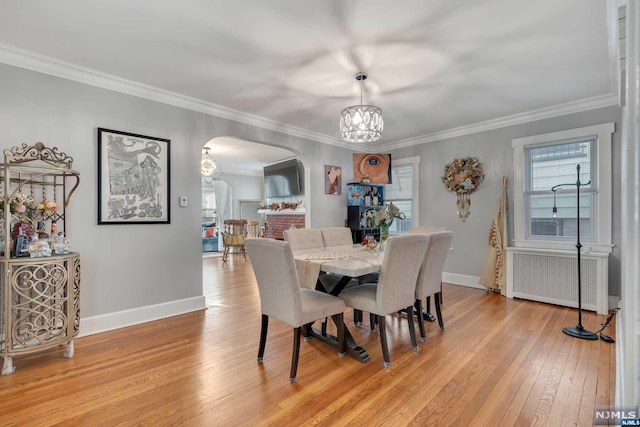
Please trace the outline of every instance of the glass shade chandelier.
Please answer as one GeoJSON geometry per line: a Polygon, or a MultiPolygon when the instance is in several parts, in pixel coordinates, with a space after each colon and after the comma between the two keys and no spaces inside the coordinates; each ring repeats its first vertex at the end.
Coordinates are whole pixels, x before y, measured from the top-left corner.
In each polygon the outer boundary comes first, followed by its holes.
{"type": "Polygon", "coordinates": [[[351,106],[341,110],[340,127],[339,135],[342,140],[349,142],[361,143],[377,141],[381,138],[383,127],[382,111],[379,107],[368,105],[362,105],[362,99],[363,83],[367,78],[367,73],[358,72],[355,77],[360,83],[360,105],[351,106]]]}
{"type": "Polygon", "coordinates": [[[201,164],[201,175],[206,177],[215,178],[213,179],[220,177],[223,173],[221,169],[215,160],[211,156],[209,152],[210,148],[208,147],[204,147],[203,150],[201,164]]]}

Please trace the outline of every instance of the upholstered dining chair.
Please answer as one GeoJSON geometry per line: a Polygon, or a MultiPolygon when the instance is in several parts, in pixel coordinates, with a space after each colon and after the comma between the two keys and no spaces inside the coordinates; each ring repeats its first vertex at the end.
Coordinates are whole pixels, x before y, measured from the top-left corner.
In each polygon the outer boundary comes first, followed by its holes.
{"type": "Polygon", "coordinates": [[[282,231],[284,240],[290,243],[292,250],[296,250],[320,248],[323,247],[322,233],[320,229],[293,228],[282,231]]]}
{"type": "Polygon", "coordinates": [[[351,229],[347,227],[328,227],[326,228],[322,228],[321,231],[323,242],[324,247],[352,245],[353,243],[353,239],[351,229]]]}
{"type": "Polygon", "coordinates": [[[417,351],[417,344],[415,334],[415,326],[413,320],[413,311],[416,283],[421,265],[424,259],[428,243],[428,235],[420,234],[410,234],[399,236],[392,236],[387,239],[377,284],[371,283],[344,289],[338,296],[344,300],[346,305],[375,315],[378,324],[381,345],[385,368],[391,365],[386,335],[385,316],[401,309],[407,309],[407,316],[411,342],[413,349],[417,351]]]}
{"type": "MultiPolygon", "coordinates": [[[[440,231],[445,231],[449,229],[443,227],[429,226],[415,226],[409,228],[408,233],[428,233],[440,231]]],[[[430,300],[431,302],[430,296],[427,296],[426,303],[425,307],[427,312],[430,312],[430,300]]],[[[441,289],[440,294],[440,303],[443,303],[442,286],[441,284],[440,289],[441,289]]],[[[431,314],[430,316],[429,321],[433,321],[435,320],[431,314]]]]}
{"type": "Polygon", "coordinates": [[[337,326],[338,351],[339,358],[344,355],[346,348],[344,333],[343,313],[346,306],[341,299],[322,292],[304,288],[300,288],[290,243],[271,239],[257,238],[247,238],[245,244],[255,275],[259,290],[261,305],[262,323],[257,361],[262,364],[266,341],[269,317],[273,317],[294,327],[292,360],[290,374],[290,381],[295,382],[296,378],[299,355],[301,331],[303,326],[323,318],[331,316],[337,326]]]}
{"type": "MultiPolygon", "coordinates": [[[[418,314],[418,323],[422,342],[426,342],[426,338],[422,308],[422,300],[433,295],[436,312],[440,329],[444,329],[443,317],[441,311],[440,300],[442,288],[442,276],[445,264],[454,235],[452,231],[445,230],[426,233],[419,233],[429,237],[429,242],[424,259],[422,263],[416,286],[415,295],[415,307],[418,314]]],[[[416,230],[410,231],[410,233],[416,233],[416,230]]]]}
{"type": "Polygon", "coordinates": [[[247,223],[247,219],[224,219],[223,244],[224,248],[222,260],[226,263],[231,248],[237,248],[243,255],[246,261],[245,246],[245,242],[246,232],[245,228],[247,223]]]}

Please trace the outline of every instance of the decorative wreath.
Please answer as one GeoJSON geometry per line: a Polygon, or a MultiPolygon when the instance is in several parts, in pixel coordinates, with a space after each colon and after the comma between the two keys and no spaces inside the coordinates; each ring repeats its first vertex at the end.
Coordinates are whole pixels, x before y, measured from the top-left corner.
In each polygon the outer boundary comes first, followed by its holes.
{"type": "Polygon", "coordinates": [[[456,158],[445,166],[443,174],[441,178],[445,186],[446,190],[454,192],[460,195],[473,193],[484,179],[484,172],[481,164],[476,157],[456,158]]]}

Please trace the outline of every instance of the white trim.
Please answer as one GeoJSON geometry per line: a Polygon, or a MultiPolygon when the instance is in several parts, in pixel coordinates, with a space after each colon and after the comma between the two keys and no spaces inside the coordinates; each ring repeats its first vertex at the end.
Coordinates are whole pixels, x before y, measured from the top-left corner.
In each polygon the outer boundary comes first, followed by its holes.
{"type": "Polygon", "coordinates": [[[81,318],[80,325],[79,337],[85,336],[157,320],[204,309],[206,305],[204,296],[200,296],[190,298],[152,305],[94,316],[86,318],[81,318]]]}
{"type": "Polygon", "coordinates": [[[374,145],[366,145],[347,143],[338,138],[296,127],[215,104],[115,76],[0,43],[0,62],[17,67],[69,80],[183,108],[265,129],[344,148],[352,151],[369,152],[380,152],[384,150],[392,150],[506,127],[554,117],[617,105],[619,101],[617,94],[606,94],[558,105],[520,113],[504,117],[396,141],[374,145]]]}
{"type": "Polygon", "coordinates": [[[419,226],[419,193],[420,195],[419,186],[420,181],[419,179],[421,155],[406,157],[398,159],[391,158],[391,167],[393,168],[394,165],[399,166],[411,164],[413,165],[412,199],[412,226],[419,226]]]}
{"type": "Polygon", "coordinates": [[[6,45],[0,43],[0,62],[10,65],[105,89],[191,110],[257,127],[298,137],[354,150],[354,144],[344,142],[336,137],[332,137],[322,134],[243,112],[212,103],[112,75],[56,59],[6,45]]]}
{"type": "Polygon", "coordinates": [[[472,276],[460,274],[443,272],[442,281],[446,283],[479,289],[487,291],[487,288],[479,284],[479,276],[472,276]]]}
{"type": "Polygon", "coordinates": [[[528,217],[525,212],[524,159],[524,149],[529,146],[579,138],[595,136],[597,140],[597,157],[596,161],[598,177],[597,211],[596,212],[597,222],[594,239],[588,245],[603,251],[611,252],[612,240],[611,234],[612,230],[612,173],[611,169],[612,135],[615,131],[615,123],[611,122],[597,125],[513,139],[512,144],[514,152],[514,246],[521,247],[549,247],[557,249],[571,249],[573,243],[564,241],[535,239],[526,239],[526,221],[528,217]]]}
{"type": "Polygon", "coordinates": [[[445,139],[469,135],[491,130],[507,127],[560,116],[618,105],[618,96],[611,94],[606,94],[567,103],[555,106],[548,107],[464,126],[424,135],[374,146],[376,151],[404,148],[426,143],[444,140],[445,139]]]}

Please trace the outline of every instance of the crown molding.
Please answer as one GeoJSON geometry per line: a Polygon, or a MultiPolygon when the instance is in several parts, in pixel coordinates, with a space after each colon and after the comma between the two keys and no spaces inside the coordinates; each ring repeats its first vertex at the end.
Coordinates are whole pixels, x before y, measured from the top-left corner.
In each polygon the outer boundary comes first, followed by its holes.
{"type": "Polygon", "coordinates": [[[446,139],[463,136],[530,122],[586,111],[618,105],[618,96],[611,94],[606,94],[567,103],[559,105],[526,112],[473,124],[424,135],[379,145],[375,148],[378,150],[389,150],[403,148],[446,139]]]}
{"type": "Polygon", "coordinates": [[[326,135],[243,112],[226,107],[137,82],[63,61],[0,43],[0,62],[9,65],[109,90],[158,102],[206,114],[235,121],[249,125],[314,141],[347,148],[352,147],[336,137],[330,137],[326,135]]]}
{"type": "Polygon", "coordinates": [[[256,127],[360,152],[376,152],[397,149],[481,132],[553,117],[605,107],[618,105],[618,96],[611,94],[604,95],[532,111],[406,139],[375,145],[355,145],[346,143],[340,139],[243,112],[176,93],[104,73],[63,61],[6,45],[0,43],[0,62],[9,65],[109,90],[158,102],[210,115],[235,121],[256,127]]]}

